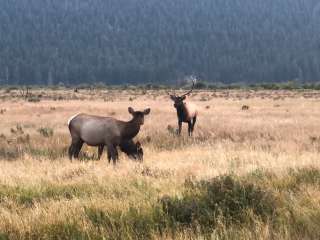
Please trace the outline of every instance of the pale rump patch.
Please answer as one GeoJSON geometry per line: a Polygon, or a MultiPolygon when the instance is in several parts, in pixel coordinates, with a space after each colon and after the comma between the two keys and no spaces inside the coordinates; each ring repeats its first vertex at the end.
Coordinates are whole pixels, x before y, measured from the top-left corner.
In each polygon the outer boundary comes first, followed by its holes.
{"type": "Polygon", "coordinates": [[[69,126],[71,121],[77,116],[81,113],[76,113],[78,114],[74,115],[70,118],[69,118],[68,122],[68,126],[69,126]]]}

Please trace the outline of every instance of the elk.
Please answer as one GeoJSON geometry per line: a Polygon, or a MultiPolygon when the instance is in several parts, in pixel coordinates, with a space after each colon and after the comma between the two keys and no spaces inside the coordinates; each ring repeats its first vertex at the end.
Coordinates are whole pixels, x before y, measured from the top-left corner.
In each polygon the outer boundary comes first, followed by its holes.
{"type": "Polygon", "coordinates": [[[179,129],[178,130],[178,134],[181,135],[182,124],[183,122],[188,123],[188,132],[189,136],[192,136],[198,113],[195,105],[189,102],[184,102],[184,101],[189,94],[193,91],[195,83],[195,80],[193,80],[193,84],[191,90],[190,90],[186,93],[180,96],[176,95],[175,93],[173,94],[168,93],[171,99],[174,103],[174,107],[176,108],[178,120],[178,125],[179,129]]]}
{"type": "Polygon", "coordinates": [[[122,152],[126,153],[129,158],[140,161],[141,163],[143,160],[143,149],[140,142],[138,140],[137,143],[135,143],[131,140],[132,141],[127,141],[123,143],[120,144],[120,148],[122,152]]]}
{"type": "MultiPolygon", "coordinates": [[[[143,149],[140,142],[134,143],[133,139],[128,141],[122,142],[119,146],[121,151],[123,152],[131,159],[137,160],[141,162],[143,161],[143,149]]],[[[98,148],[98,159],[100,160],[102,153],[103,153],[104,145],[100,145],[98,148]]]]}
{"type": "Polygon", "coordinates": [[[111,117],[106,117],[83,114],[78,114],[70,118],[68,122],[68,125],[72,140],[71,144],[68,151],[70,161],[73,156],[78,157],[80,151],[84,143],[90,146],[99,146],[100,157],[101,156],[104,146],[107,146],[108,159],[109,163],[113,160],[114,165],[118,159],[118,154],[117,147],[131,140],[139,133],[141,125],[144,125],[144,117],[150,113],[150,108],[148,108],[143,111],[136,111],[130,106],[127,111],[134,117],[128,122],[118,120],[111,117]]]}

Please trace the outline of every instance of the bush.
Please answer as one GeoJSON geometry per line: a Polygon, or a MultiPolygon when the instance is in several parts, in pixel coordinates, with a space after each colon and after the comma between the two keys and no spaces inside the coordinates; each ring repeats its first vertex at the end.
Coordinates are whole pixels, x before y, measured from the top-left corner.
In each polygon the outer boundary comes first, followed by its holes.
{"type": "Polygon", "coordinates": [[[9,240],[9,236],[6,234],[0,232],[0,240],[9,240]]]}
{"type": "Polygon", "coordinates": [[[296,170],[291,170],[289,173],[291,176],[295,178],[295,181],[297,185],[304,184],[320,185],[320,170],[315,168],[304,168],[296,170]]]}
{"type": "Polygon", "coordinates": [[[12,160],[16,160],[21,157],[21,153],[22,154],[19,150],[18,147],[2,147],[1,145],[0,150],[0,159],[12,160]]]}
{"type": "Polygon", "coordinates": [[[215,178],[209,181],[194,182],[188,179],[185,184],[186,189],[181,198],[174,197],[172,198],[167,198],[163,200],[163,210],[169,217],[173,224],[192,226],[196,227],[198,223],[202,229],[206,231],[217,224],[217,220],[222,218],[227,225],[232,224],[241,224],[249,222],[248,213],[252,212],[257,217],[265,222],[275,214],[277,202],[272,192],[266,191],[255,185],[244,181],[239,181],[235,176],[225,176],[215,178]]]}
{"type": "Polygon", "coordinates": [[[41,97],[39,96],[30,96],[32,97],[28,97],[27,101],[30,102],[37,103],[35,102],[40,102],[41,101],[41,97]]]}
{"type": "Polygon", "coordinates": [[[53,129],[51,128],[45,127],[41,127],[43,128],[38,129],[38,132],[44,137],[48,137],[46,138],[51,137],[52,137],[54,133],[53,129]]]}

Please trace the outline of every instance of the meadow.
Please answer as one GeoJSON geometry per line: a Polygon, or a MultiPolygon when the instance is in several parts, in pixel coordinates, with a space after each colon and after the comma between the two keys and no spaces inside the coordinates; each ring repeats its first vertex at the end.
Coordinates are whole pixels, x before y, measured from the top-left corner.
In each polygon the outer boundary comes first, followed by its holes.
{"type": "Polygon", "coordinates": [[[137,89],[115,90],[98,89],[77,91],[62,89],[35,89],[28,96],[18,89],[1,89],[0,97],[0,239],[320,239],[320,92],[309,90],[287,90],[263,91],[242,90],[196,91],[187,99],[197,104],[199,115],[193,138],[187,137],[187,125],[183,126],[182,136],[176,136],[177,116],[172,103],[164,90],[141,90],[137,89]],[[121,152],[118,165],[108,164],[106,154],[97,162],[97,148],[84,147],[79,160],[69,161],[67,154],[70,139],[67,121],[73,115],[80,112],[129,120],[129,105],[138,111],[150,106],[151,112],[136,139],[141,142],[144,150],[144,163],[138,163],[130,160],[121,152]],[[242,109],[245,104],[249,109],[242,109]]]}

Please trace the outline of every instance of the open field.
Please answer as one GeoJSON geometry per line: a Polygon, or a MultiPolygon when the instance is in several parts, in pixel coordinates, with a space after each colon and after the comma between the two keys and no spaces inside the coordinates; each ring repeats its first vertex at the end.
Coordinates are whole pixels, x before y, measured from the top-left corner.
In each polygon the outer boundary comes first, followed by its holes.
{"type": "Polygon", "coordinates": [[[198,105],[199,115],[193,138],[187,138],[187,125],[183,126],[183,136],[177,137],[167,126],[177,127],[176,112],[165,91],[125,90],[81,90],[77,93],[72,91],[39,89],[32,91],[34,101],[26,101],[17,90],[10,91],[0,90],[0,239],[197,239],[320,239],[320,91],[196,91],[189,99],[198,105]],[[120,163],[115,167],[108,164],[104,153],[101,161],[96,161],[97,148],[84,147],[80,160],[71,162],[67,159],[67,149],[70,143],[67,121],[69,117],[80,112],[114,117],[123,120],[129,120],[128,106],[138,109],[151,108],[151,113],[147,118],[137,138],[142,142],[145,161],[141,164],[128,160],[124,154],[120,154],[120,163]],[[249,110],[242,110],[243,105],[249,106],[249,110]]]}

